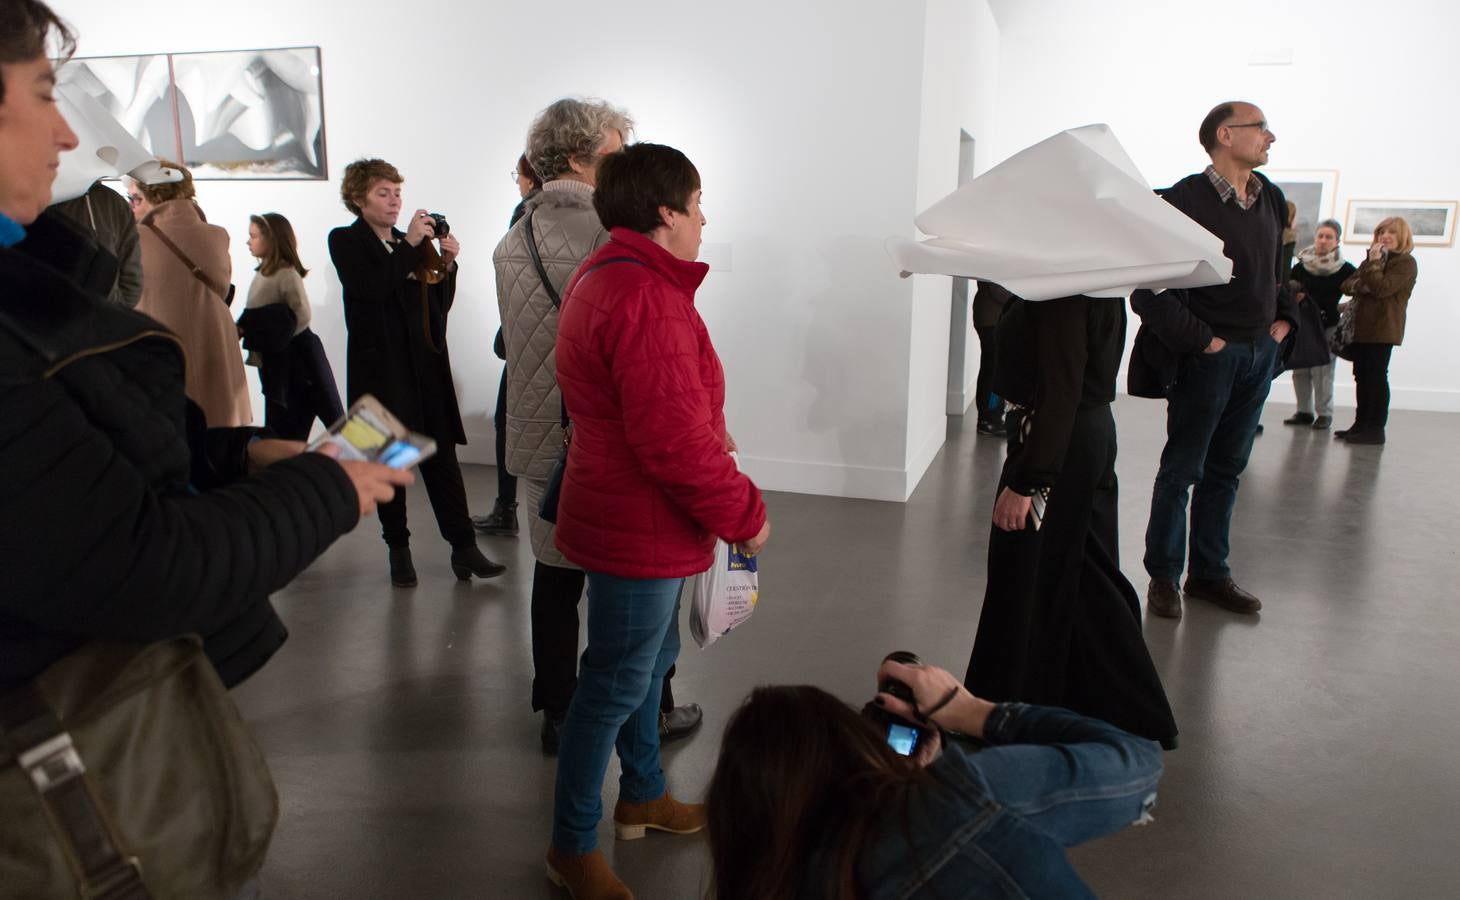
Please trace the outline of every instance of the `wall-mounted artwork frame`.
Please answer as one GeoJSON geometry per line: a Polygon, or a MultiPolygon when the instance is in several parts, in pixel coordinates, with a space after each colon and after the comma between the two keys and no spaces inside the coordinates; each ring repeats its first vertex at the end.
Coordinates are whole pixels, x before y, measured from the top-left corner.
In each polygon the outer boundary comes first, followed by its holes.
{"type": "Polygon", "coordinates": [[[328,180],[320,50],[319,46],[108,57],[81,57],[70,60],[57,74],[62,83],[77,85],[94,98],[153,154],[187,165],[195,179],[328,180]]]}
{"type": "Polygon", "coordinates": [[[1287,200],[1294,202],[1298,208],[1295,221],[1296,247],[1302,249],[1312,245],[1318,222],[1334,216],[1339,171],[1327,169],[1280,169],[1263,171],[1283,192],[1287,200]]]}
{"type": "Polygon", "coordinates": [[[1383,219],[1393,216],[1402,216],[1410,226],[1416,246],[1452,246],[1454,239],[1455,221],[1460,201],[1368,200],[1349,200],[1345,222],[1344,243],[1372,244],[1374,226],[1383,219]]]}

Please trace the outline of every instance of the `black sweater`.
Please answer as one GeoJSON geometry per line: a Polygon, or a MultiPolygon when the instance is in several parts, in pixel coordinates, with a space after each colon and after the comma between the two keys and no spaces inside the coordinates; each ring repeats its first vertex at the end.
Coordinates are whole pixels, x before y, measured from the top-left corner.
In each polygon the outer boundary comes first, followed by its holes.
{"type": "Polygon", "coordinates": [[[1206,174],[1197,172],[1158,194],[1223,241],[1225,255],[1234,262],[1231,280],[1227,284],[1154,294],[1138,290],[1131,298],[1132,306],[1168,348],[1179,353],[1202,352],[1215,336],[1227,341],[1252,341],[1264,336],[1273,322],[1283,318],[1298,327],[1297,304],[1284,285],[1288,273],[1282,269],[1282,234],[1287,202],[1278,187],[1259,173],[1253,173],[1264,185],[1253,207],[1243,210],[1234,199],[1224,203],[1206,174]]]}
{"type": "Polygon", "coordinates": [[[1346,262],[1335,272],[1328,275],[1316,275],[1310,272],[1299,262],[1293,266],[1290,277],[1301,284],[1304,292],[1310,300],[1316,302],[1325,327],[1335,327],[1339,320],[1338,305],[1343,296],[1341,288],[1344,281],[1357,270],[1352,263],[1346,262]]]}

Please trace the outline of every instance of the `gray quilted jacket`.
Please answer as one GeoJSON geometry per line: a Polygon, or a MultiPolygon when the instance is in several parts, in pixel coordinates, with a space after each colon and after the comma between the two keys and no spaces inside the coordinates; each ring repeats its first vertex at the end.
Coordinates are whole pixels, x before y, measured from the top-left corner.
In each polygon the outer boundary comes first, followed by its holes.
{"type": "MultiPolygon", "coordinates": [[[[506,466],[511,475],[541,481],[547,480],[562,448],[560,393],[555,380],[554,346],[557,333],[558,314],[534,266],[527,245],[528,215],[523,215],[498,244],[493,256],[506,356],[507,386],[506,409],[506,466]]],[[[582,261],[609,238],[592,206],[592,189],[572,180],[549,182],[540,194],[527,200],[539,254],[550,279],[559,296],[582,261]]]]}

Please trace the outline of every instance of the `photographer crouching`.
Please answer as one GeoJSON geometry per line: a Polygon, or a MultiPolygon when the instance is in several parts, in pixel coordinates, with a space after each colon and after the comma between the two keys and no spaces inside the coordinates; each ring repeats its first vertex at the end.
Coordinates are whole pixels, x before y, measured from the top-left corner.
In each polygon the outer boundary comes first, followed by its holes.
{"type": "Polygon", "coordinates": [[[810,686],[758,687],[729,723],[706,801],[716,900],[774,900],[815,897],[868,900],[885,897],[1093,897],[1064,855],[1064,849],[1147,820],[1162,771],[1160,746],[1109,725],[1065,710],[1014,703],[990,703],[971,694],[947,670],[918,663],[912,654],[897,653],[878,669],[879,692],[862,715],[826,691],[810,686]]]}

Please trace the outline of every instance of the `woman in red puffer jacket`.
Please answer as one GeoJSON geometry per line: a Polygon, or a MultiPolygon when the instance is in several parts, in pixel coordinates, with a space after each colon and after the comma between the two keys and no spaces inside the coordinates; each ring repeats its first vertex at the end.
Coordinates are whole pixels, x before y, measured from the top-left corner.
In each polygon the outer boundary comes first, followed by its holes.
{"type": "Polygon", "coordinates": [[[628,895],[596,847],[603,776],[616,743],[622,767],[620,798],[613,814],[620,839],[640,837],[646,828],[687,834],[705,826],[703,805],[681,804],[668,794],[660,765],[657,718],[663,676],[679,654],[678,605],[683,579],[710,566],[716,536],[756,554],[770,533],[760,490],[734,465],[724,421],[724,373],[693,298],[709,267],[697,261],[703,224],[698,173],[682,152],[643,142],[602,159],[593,203],[611,240],[586,260],[565,291],[556,344],[556,374],[572,424],[572,442],[558,510],[556,543],[565,556],[588,572],[588,635],[576,691],[561,730],[552,841],[548,856],[549,876],[577,897],[628,895]]]}

